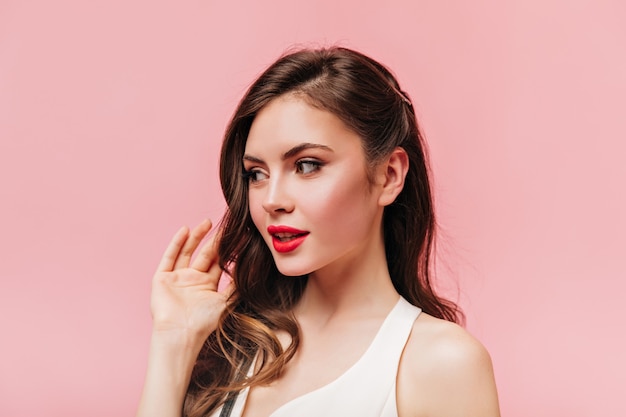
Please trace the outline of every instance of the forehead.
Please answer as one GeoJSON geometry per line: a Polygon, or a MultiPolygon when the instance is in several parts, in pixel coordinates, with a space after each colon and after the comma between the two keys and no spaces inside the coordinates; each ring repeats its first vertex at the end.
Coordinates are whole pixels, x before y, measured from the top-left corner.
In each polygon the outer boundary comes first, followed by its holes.
{"type": "Polygon", "coordinates": [[[307,103],[304,99],[294,95],[287,95],[278,97],[265,106],[257,115],[252,123],[246,144],[246,153],[266,153],[273,150],[284,151],[301,143],[314,143],[327,146],[336,151],[353,151],[361,148],[361,139],[355,132],[350,129],[336,116],[328,111],[317,108],[307,103]]]}

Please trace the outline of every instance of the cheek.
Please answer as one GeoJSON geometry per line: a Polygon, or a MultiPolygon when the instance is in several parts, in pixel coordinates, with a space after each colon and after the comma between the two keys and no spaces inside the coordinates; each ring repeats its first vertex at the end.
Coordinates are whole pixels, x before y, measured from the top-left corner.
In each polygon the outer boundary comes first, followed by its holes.
{"type": "Polygon", "coordinates": [[[319,221],[329,226],[329,230],[355,231],[363,226],[371,212],[370,207],[372,200],[368,191],[367,185],[364,181],[356,180],[343,180],[322,186],[316,187],[314,191],[305,194],[303,197],[309,201],[309,213],[319,221]]]}
{"type": "Polygon", "coordinates": [[[264,227],[264,223],[265,211],[262,205],[262,198],[258,192],[250,191],[248,194],[248,199],[249,205],[248,209],[253,222],[259,231],[264,227]]]}

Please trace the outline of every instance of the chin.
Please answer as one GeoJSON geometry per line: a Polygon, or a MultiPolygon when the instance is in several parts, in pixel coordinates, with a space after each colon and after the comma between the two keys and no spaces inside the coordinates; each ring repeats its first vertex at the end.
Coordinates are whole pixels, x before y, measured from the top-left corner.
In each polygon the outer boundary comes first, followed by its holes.
{"type": "Polygon", "coordinates": [[[295,259],[286,261],[283,259],[279,259],[277,260],[274,256],[274,262],[279,272],[283,275],[289,277],[300,277],[305,276],[315,271],[302,265],[302,262],[299,262],[295,259]]]}
{"type": "Polygon", "coordinates": [[[285,276],[290,277],[300,277],[305,276],[314,271],[312,271],[300,268],[288,268],[280,267],[277,263],[277,268],[280,273],[285,276]]]}

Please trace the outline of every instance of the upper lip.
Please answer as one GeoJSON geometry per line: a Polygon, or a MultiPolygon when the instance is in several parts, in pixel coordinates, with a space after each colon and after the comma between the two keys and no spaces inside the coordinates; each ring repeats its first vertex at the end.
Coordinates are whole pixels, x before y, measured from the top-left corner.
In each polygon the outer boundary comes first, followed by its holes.
{"type": "Polygon", "coordinates": [[[297,229],[289,226],[283,225],[270,225],[267,229],[268,233],[272,235],[283,234],[296,235],[300,235],[307,234],[310,232],[306,231],[297,229]]]}

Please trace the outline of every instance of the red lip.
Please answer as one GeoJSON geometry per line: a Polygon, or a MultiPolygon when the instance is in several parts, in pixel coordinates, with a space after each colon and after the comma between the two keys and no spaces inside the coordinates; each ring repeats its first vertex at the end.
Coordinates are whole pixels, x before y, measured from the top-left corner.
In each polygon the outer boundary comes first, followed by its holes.
{"type": "Polygon", "coordinates": [[[272,225],[267,228],[268,233],[272,236],[272,241],[274,249],[278,252],[282,253],[291,252],[301,245],[310,232],[282,225],[276,226],[272,225]],[[280,233],[283,236],[279,236],[280,233]]]}

